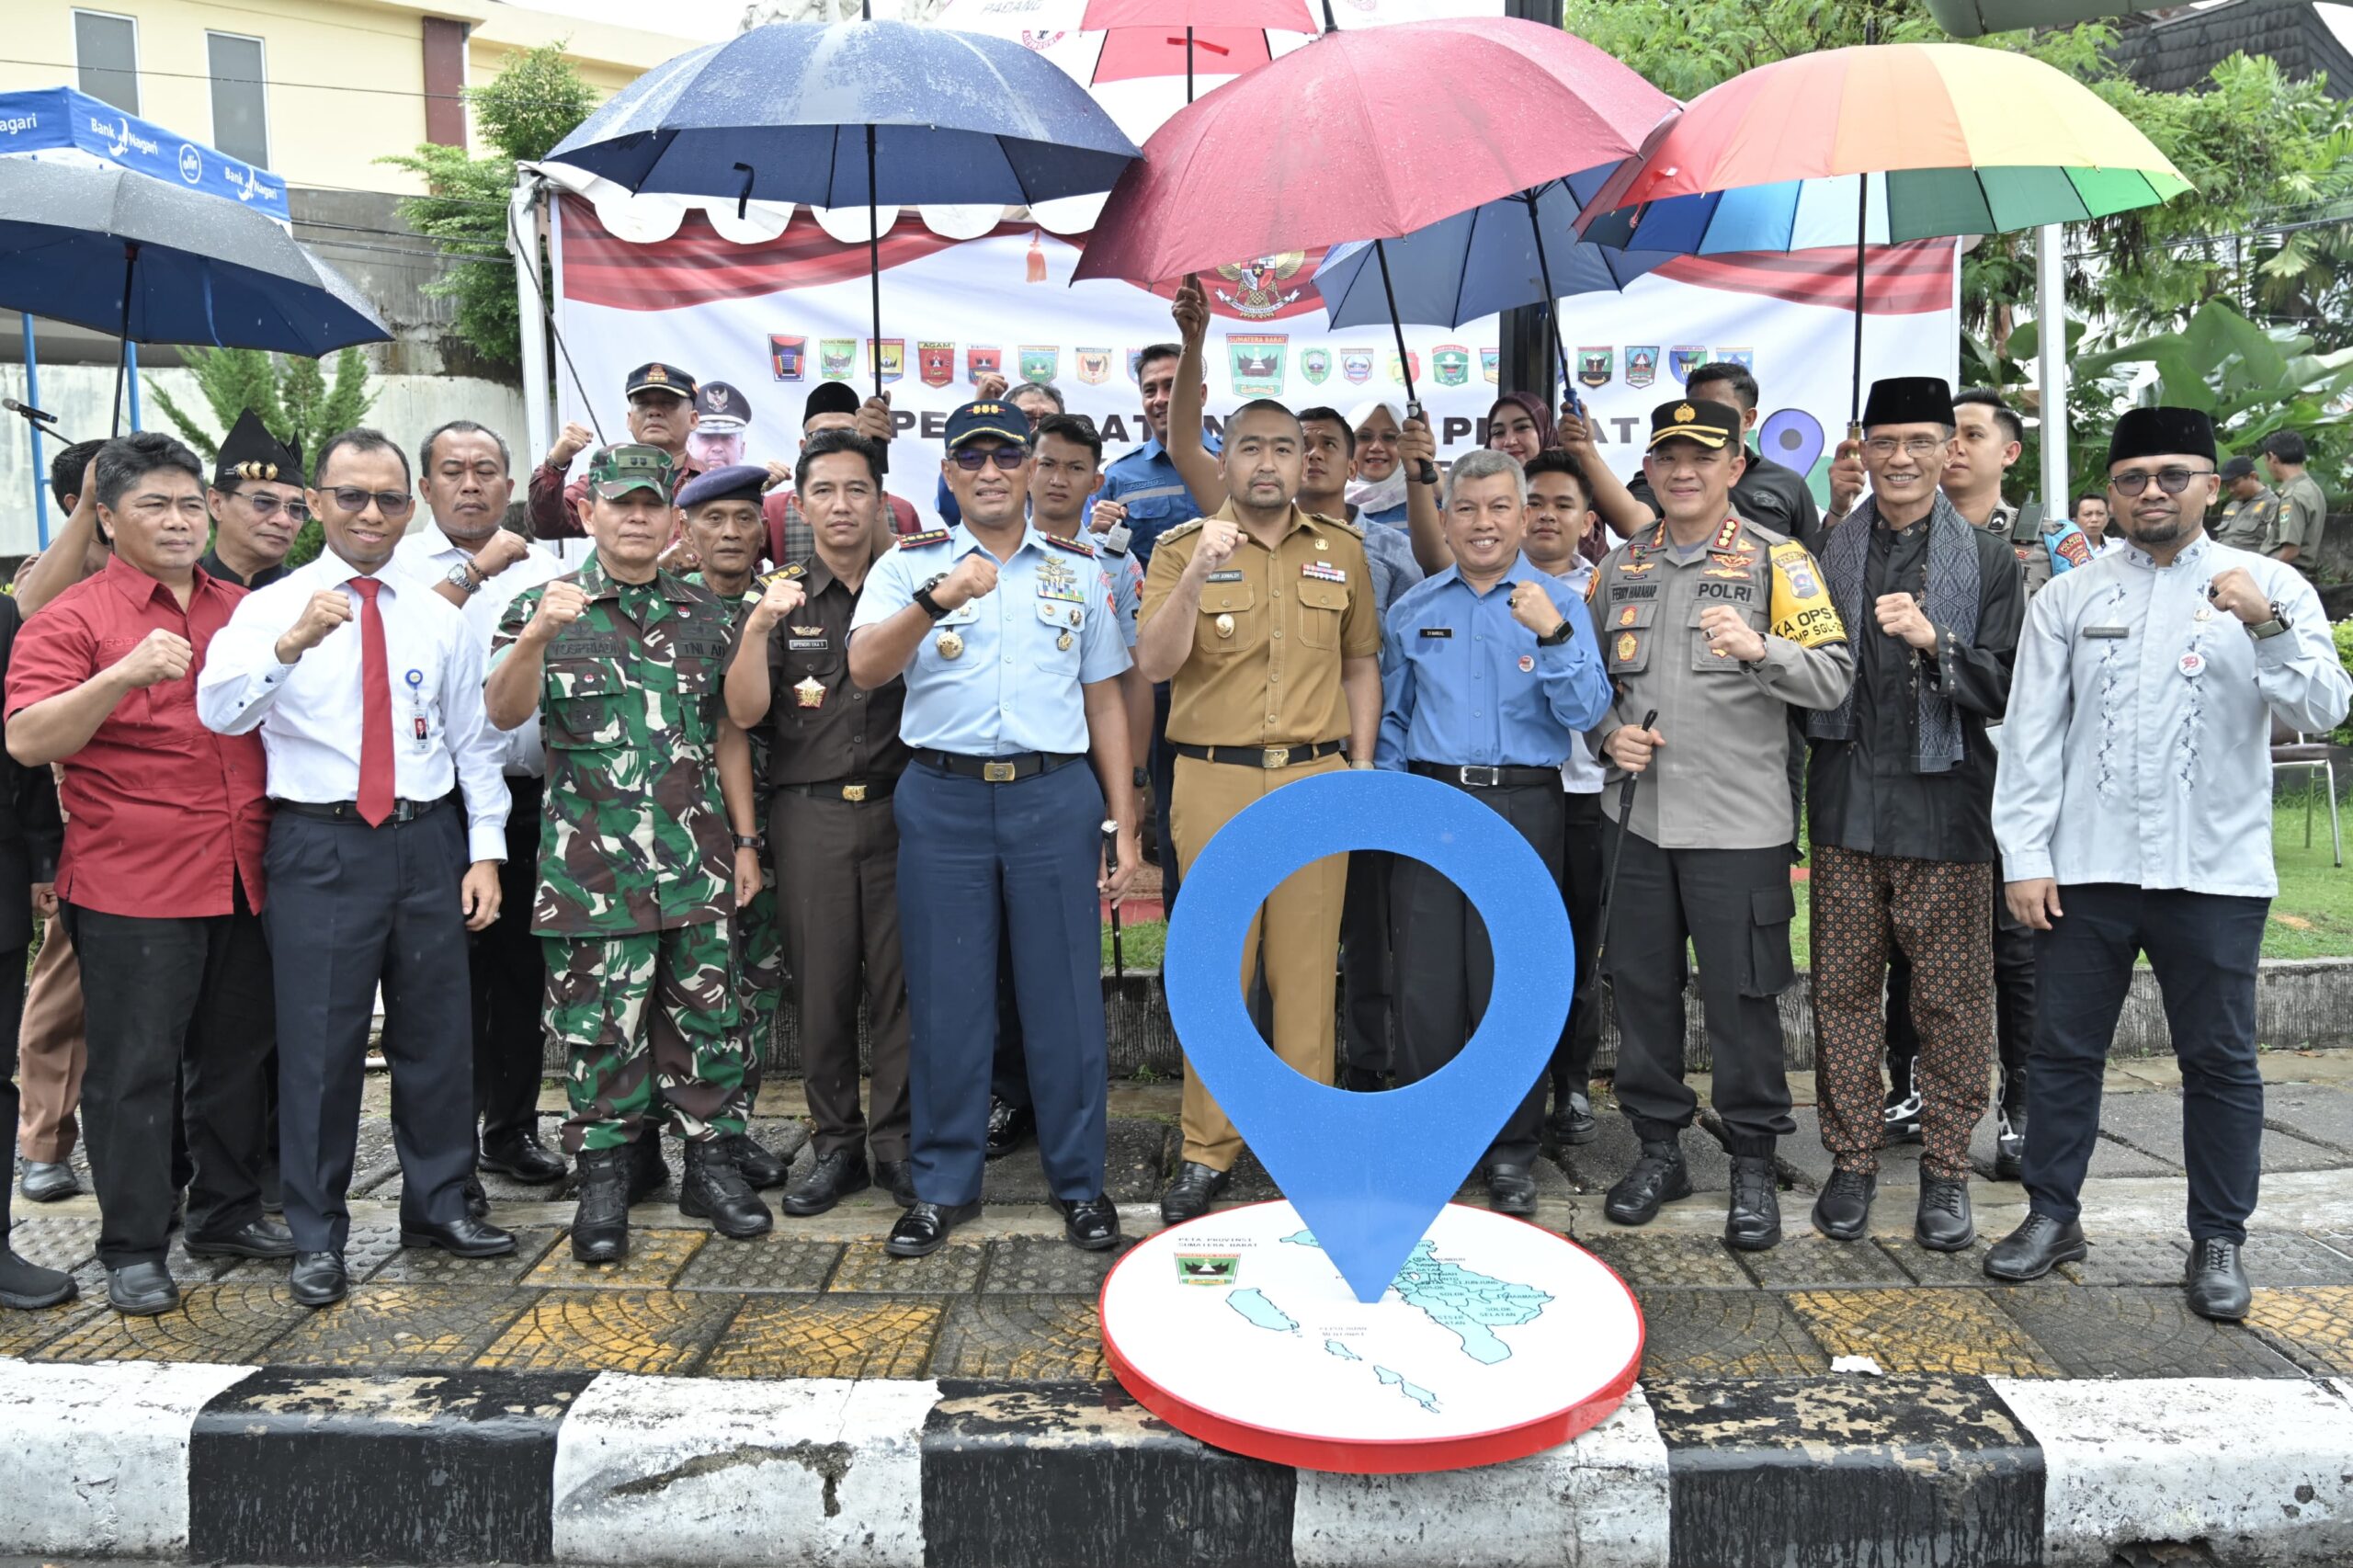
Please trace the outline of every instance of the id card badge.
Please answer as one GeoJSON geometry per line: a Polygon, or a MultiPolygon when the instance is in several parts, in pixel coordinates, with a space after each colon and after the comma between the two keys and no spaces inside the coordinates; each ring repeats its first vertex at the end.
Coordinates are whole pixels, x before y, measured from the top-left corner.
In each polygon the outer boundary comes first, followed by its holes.
{"type": "Polygon", "coordinates": [[[422,692],[423,671],[412,667],[405,674],[404,679],[409,689],[411,710],[410,727],[413,749],[416,755],[423,756],[430,752],[431,735],[426,703],[422,692]]]}

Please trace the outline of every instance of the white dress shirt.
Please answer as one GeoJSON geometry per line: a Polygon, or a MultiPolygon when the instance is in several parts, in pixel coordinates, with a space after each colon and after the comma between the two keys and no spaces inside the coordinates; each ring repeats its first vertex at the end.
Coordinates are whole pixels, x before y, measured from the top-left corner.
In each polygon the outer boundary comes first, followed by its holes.
{"type": "MultiPolygon", "coordinates": [[[[533,544],[525,557],[509,564],[467,599],[462,614],[485,662],[499,623],[512,601],[523,592],[578,569],[549,551],[533,544]]],[[[452,566],[472,561],[472,553],[450,540],[436,523],[431,522],[403,539],[394,551],[393,565],[428,588],[446,581],[452,566]]],[[[546,769],[540,724],[535,720],[507,732],[491,732],[500,744],[502,765],[506,772],[543,778],[546,769]]]]}
{"type": "Polygon", "coordinates": [[[2299,732],[2327,733],[2347,713],[2349,686],[2317,594],[2293,567],[2200,538],[2162,568],[2136,546],[2058,575],[2032,599],[2018,654],[1992,810],[2007,881],[2054,879],[2061,884],[2116,883],[2145,889],[2270,898],[2278,890],[2272,850],[2270,738],[2273,719],[2299,732]],[[2257,641],[2236,617],[2207,601],[2207,584],[2230,567],[2243,568],[2291,623],[2289,631],[2257,641]]]}
{"type": "MultiPolygon", "coordinates": [[[[362,704],[361,600],[347,585],[361,573],[331,551],[243,600],[210,644],[196,691],[199,716],[208,728],[226,735],[259,732],[267,756],[267,793],[277,799],[321,804],[355,801],[358,791],[362,704]],[[300,619],[314,592],[340,588],[352,605],[352,618],[290,665],[278,662],[275,644],[300,619]]],[[[502,741],[487,722],[483,703],[484,653],[459,610],[389,562],[377,574],[392,697],[396,796],[418,802],[436,801],[462,784],[472,860],[505,860],[508,793],[501,772],[502,741]]]]}

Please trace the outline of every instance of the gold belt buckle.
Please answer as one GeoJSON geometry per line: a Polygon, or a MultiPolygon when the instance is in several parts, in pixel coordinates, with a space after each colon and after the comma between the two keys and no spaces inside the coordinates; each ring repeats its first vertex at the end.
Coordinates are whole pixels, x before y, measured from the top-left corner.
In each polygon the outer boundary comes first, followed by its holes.
{"type": "Polygon", "coordinates": [[[867,786],[862,783],[844,785],[841,791],[842,798],[845,801],[854,803],[865,801],[867,796],[867,786]]]}
{"type": "Polygon", "coordinates": [[[1262,756],[1262,766],[1267,768],[1280,768],[1289,766],[1291,748],[1284,746],[1264,748],[1262,756]]]}
{"type": "Polygon", "coordinates": [[[1017,771],[1015,764],[1007,762],[986,762],[983,766],[983,777],[984,781],[995,783],[1010,782],[1016,779],[1017,771]]]}

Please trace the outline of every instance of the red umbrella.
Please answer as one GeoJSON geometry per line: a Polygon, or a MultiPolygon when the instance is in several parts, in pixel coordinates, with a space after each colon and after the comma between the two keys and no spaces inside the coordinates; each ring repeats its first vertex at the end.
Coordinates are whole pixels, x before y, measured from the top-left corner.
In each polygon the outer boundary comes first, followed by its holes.
{"type": "Polygon", "coordinates": [[[1179,53],[1190,103],[1197,47],[1215,56],[1215,74],[1243,74],[1270,63],[1267,30],[1312,33],[1318,29],[1303,0],[1089,0],[1080,24],[1082,29],[1107,33],[1094,74],[1095,83],[1176,74],[1179,53]]]}
{"type": "MultiPolygon", "coordinates": [[[[1631,69],[1582,39],[1531,20],[1476,17],[1329,33],[1177,112],[1145,143],[1143,158],[1120,176],[1074,271],[1074,278],[1116,278],[1152,287],[1228,264],[1371,238],[1386,281],[1385,241],[1473,207],[1627,158],[1676,103],[1631,69]]],[[[1411,362],[1392,308],[1401,362],[1411,362]]]]}

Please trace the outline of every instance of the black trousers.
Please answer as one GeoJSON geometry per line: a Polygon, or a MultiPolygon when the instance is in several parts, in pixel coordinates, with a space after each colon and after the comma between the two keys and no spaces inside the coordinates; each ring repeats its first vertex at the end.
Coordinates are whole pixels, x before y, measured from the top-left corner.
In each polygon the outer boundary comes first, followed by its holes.
{"type": "Polygon", "coordinates": [[[1391,913],[1396,858],[1385,852],[1355,849],[1349,856],[1340,931],[1341,1010],[1339,1019],[1343,1062],[1347,1069],[1377,1074],[1390,1071],[1397,1059],[1393,1041],[1396,974],[1391,913]]]}
{"type": "MultiPolygon", "coordinates": [[[[1999,1108],[2015,1116],[2028,1105],[2028,1062],[2034,1036],[2037,991],[2036,949],[2032,931],[2009,913],[1997,873],[1995,888],[1994,963],[1995,995],[1995,1032],[2000,1071],[1999,1108]]],[[[1887,1062],[1891,1082],[1898,1086],[1910,1083],[1920,1046],[1910,1009],[1912,966],[1899,950],[1891,957],[1886,994],[1887,1062]]]]}
{"type": "MultiPolygon", "coordinates": [[[[1392,945],[1397,956],[1397,1078],[1401,1086],[1434,1075],[1460,1054],[1489,1001],[1495,978],[1492,946],[1481,916],[1452,880],[1421,859],[1392,856],[1392,945]]],[[[1465,790],[1508,822],[1550,866],[1556,867],[1555,847],[1561,843],[1563,797],[1556,783],[1465,790]]],[[[1485,1164],[1527,1165],[1538,1156],[1547,1079],[1540,1067],[1487,1151],[1485,1164]]]]}
{"type": "Polygon", "coordinates": [[[1601,935],[1599,903],[1606,868],[1602,850],[1600,794],[1564,792],[1560,879],[1571,922],[1576,982],[1570,1012],[1549,1068],[1554,1110],[1566,1109],[1570,1094],[1587,1094],[1599,1042],[1602,1010],[1600,981],[1595,963],[1601,935]]]}
{"type": "Polygon", "coordinates": [[[1176,754],[1165,736],[1171,706],[1171,688],[1166,682],[1154,686],[1154,716],[1147,769],[1153,795],[1165,916],[1172,918],[1181,880],[1170,814],[1174,786],[1176,754]]]}
{"type": "Polygon", "coordinates": [[[543,785],[540,778],[508,776],[510,809],[506,828],[507,857],[500,871],[502,900],[500,917],[487,929],[468,935],[472,1017],[472,1083],[474,1109],[485,1143],[500,1135],[536,1131],[538,1097],[542,1080],[543,1007],[546,983],[544,943],[529,930],[539,879],[543,785]]]}
{"type": "Polygon", "coordinates": [[[0,952],[0,1124],[1,1151],[5,1151],[5,1160],[0,1160],[0,1248],[5,1248],[10,1225],[21,1098],[17,1085],[20,1032],[26,987],[22,980],[29,961],[30,943],[0,952]]]}
{"type": "Polygon", "coordinates": [[[2033,1211],[2068,1221],[2080,1216],[2079,1194],[2097,1140],[2105,1062],[2138,956],[2145,952],[2162,995],[2175,1053],[2182,1072],[2188,1229],[2192,1239],[2242,1241],[2258,1197],[2264,1094],[2256,1048],[2255,996],[2261,942],[2269,899],[2140,889],[2123,884],[2077,884],[2058,890],[2063,915],[2034,938],[2038,969],[2047,980],[2029,1066],[2031,1117],[2027,1126],[2022,1175],[2033,1211]]]}
{"type": "Polygon", "coordinates": [[[258,1178],[267,1150],[264,1070],[275,1035],[271,962],[261,926],[239,886],[233,914],[208,917],[153,918],[119,915],[69,904],[63,916],[83,971],[87,1053],[81,1115],[102,1217],[97,1255],[109,1268],[164,1260],[177,1188],[174,1123],[184,1115],[188,1152],[192,1163],[187,1225],[191,1238],[224,1235],[261,1215],[258,1178]]]}
{"type": "Polygon", "coordinates": [[[280,1039],[280,1160],[286,1221],[301,1251],[340,1251],[350,1229],[346,1197],[354,1163],[368,1033],[379,984],[386,1006],[382,1050],[392,1071],[392,1130],[404,1176],[401,1208],[403,1223],[452,1224],[466,1213],[462,1183],[474,1165],[470,995],[452,982],[468,959],[459,889],[467,861],[464,816],[453,800],[407,824],[332,821],[280,811],[272,821],[266,862],[269,893],[264,920],[271,946],[280,1039]]]}
{"type": "Polygon", "coordinates": [[[1713,1101],[1734,1154],[1770,1154],[1777,1138],[1794,1132],[1777,996],[1794,982],[1789,931],[1795,914],[1787,849],[1664,849],[1610,823],[1604,831],[1611,853],[1620,854],[1606,969],[1615,999],[1621,1037],[1614,1091],[1641,1138],[1666,1141],[1696,1118],[1697,1096],[1684,1082],[1686,949],[1695,953],[1712,1065],[1713,1101]]]}

